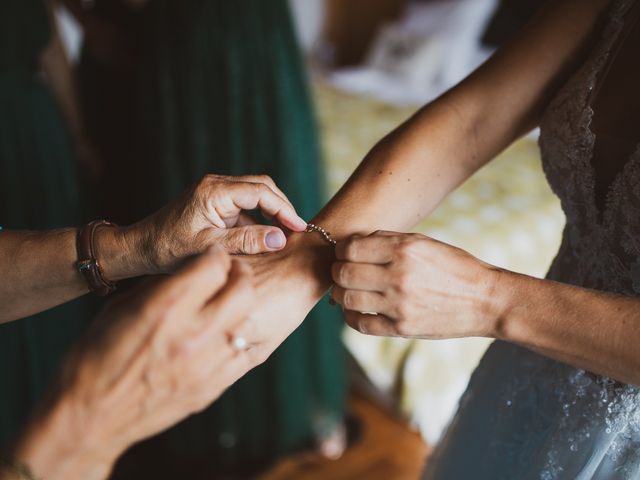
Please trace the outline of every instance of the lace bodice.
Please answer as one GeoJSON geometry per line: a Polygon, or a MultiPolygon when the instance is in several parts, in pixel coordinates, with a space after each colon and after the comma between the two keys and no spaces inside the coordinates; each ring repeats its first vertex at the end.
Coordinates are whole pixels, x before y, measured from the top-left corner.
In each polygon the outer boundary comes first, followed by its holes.
{"type": "Polygon", "coordinates": [[[561,90],[548,108],[542,120],[540,143],[544,170],[554,191],[560,197],[567,220],[562,247],[550,271],[550,278],[572,284],[625,294],[640,294],[640,143],[610,186],[605,206],[602,210],[597,205],[595,192],[596,174],[592,161],[596,137],[591,128],[594,112],[592,108],[592,94],[597,83],[599,74],[609,59],[612,48],[624,26],[624,16],[635,0],[616,0],[612,6],[611,15],[601,40],[584,64],[561,90]]]}
{"type": "MultiPolygon", "coordinates": [[[[640,142],[610,186],[604,206],[599,207],[596,198],[596,171],[592,162],[596,137],[591,127],[594,116],[592,97],[601,73],[611,56],[612,50],[623,29],[625,16],[635,0],[617,0],[612,3],[610,16],[601,39],[583,65],[559,92],[548,108],[542,120],[540,142],[543,166],[549,182],[560,199],[567,221],[560,250],[550,269],[548,278],[580,286],[629,295],[640,295],[640,142]]],[[[544,366],[545,375],[550,375],[563,406],[559,432],[565,432],[565,443],[559,442],[548,453],[542,478],[560,478],[568,456],[561,449],[595,448],[589,437],[601,436],[602,457],[591,462],[619,462],[618,471],[621,478],[633,478],[637,472],[637,448],[640,441],[640,391],[636,386],[625,385],[562,365],[549,363],[544,366]]],[[[598,467],[594,464],[592,472],[596,472],[598,467]]],[[[583,472],[590,471],[588,464],[583,472]]]]}

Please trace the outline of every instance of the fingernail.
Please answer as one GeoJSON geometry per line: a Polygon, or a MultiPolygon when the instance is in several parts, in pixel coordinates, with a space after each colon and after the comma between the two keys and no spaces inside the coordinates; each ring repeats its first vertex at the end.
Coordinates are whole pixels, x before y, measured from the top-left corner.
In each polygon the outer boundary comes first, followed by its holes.
{"type": "Polygon", "coordinates": [[[266,246],[271,249],[280,249],[284,247],[286,243],[286,238],[281,231],[273,231],[268,233],[265,239],[266,246]]]}
{"type": "Polygon", "coordinates": [[[308,222],[304,221],[301,217],[296,217],[295,222],[299,229],[302,230],[306,229],[308,224],[306,223],[308,222]]]}

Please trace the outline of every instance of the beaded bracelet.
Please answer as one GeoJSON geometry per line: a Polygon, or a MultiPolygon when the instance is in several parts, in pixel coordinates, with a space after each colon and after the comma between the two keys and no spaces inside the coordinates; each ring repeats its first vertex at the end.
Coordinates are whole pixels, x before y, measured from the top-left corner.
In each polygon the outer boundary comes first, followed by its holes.
{"type": "Polygon", "coordinates": [[[325,230],[321,227],[317,225],[310,223],[308,223],[305,231],[308,233],[316,232],[320,233],[323,238],[329,243],[334,246],[337,244],[337,241],[332,238],[330,233],[325,230]]]}

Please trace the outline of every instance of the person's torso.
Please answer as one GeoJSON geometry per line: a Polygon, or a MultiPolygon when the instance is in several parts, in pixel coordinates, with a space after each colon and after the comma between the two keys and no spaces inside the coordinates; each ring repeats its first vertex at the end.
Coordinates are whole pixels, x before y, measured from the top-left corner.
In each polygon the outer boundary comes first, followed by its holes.
{"type": "Polygon", "coordinates": [[[633,122],[633,118],[640,120],[640,82],[628,91],[630,77],[640,80],[639,67],[632,61],[634,52],[640,44],[640,22],[636,22],[640,4],[633,0],[615,0],[612,4],[611,16],[600,40],[586,60],[552,101],[543,117],[540,141],[544,169],[551,186],[560,199],[567,221],[560,251],[548,275],[552,279],[576,285],[608,291],[635,295],[640,294],[640,123],[633,122]],[[616,137],[610,134],[612,129],[624,134],[616,137]],[[617,102],[617,95],[626,97],[617,102]],[[625,128],[619,126],[626,121],[625,128]]]}

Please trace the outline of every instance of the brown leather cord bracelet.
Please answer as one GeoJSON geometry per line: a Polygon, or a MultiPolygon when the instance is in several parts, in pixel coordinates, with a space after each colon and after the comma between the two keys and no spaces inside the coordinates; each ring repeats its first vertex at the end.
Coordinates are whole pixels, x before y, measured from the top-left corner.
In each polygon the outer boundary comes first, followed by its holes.
{"type": "Polygon", "coordinates": [[[116,284],[104,278],[102,270],[97,258],[94,239],[96,231],[101,228],[117,228],[116,224],[103,220],[97,220],[91,222],[79,230],[77,238],[77,250],[78,260],[76,264],[77,269],[84,277],[89,287],[90,291],[100,296],[105,296],[116,290],[116,284]]]}

